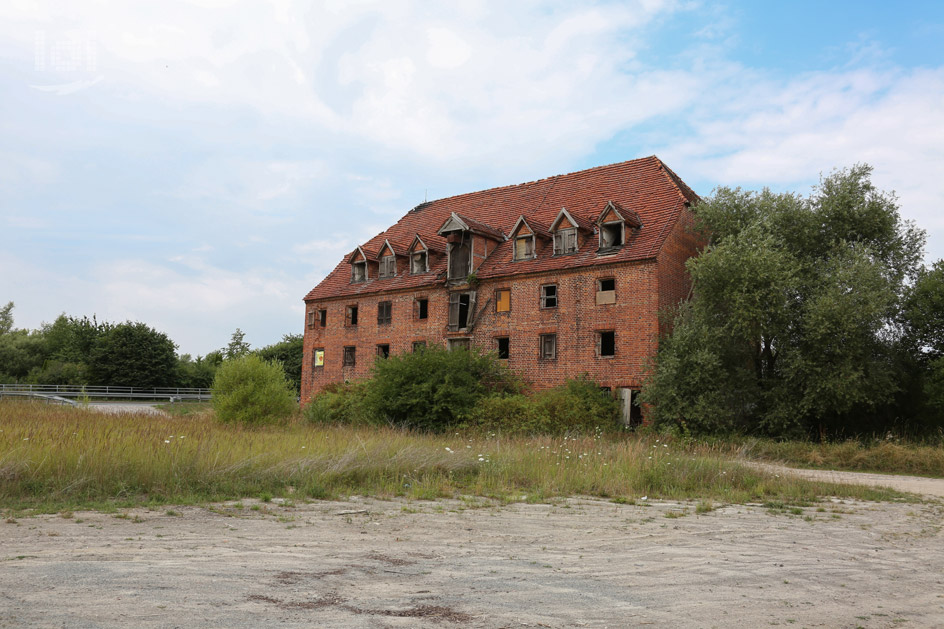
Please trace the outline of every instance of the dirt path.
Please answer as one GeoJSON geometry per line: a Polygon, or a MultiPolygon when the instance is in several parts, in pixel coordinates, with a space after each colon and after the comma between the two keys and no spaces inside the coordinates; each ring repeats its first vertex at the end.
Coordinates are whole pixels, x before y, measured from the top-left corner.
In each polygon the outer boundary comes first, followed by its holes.
{"type": "Polygon", "coordinates": [[[725,506],[698,514],[693,503],[645,502],[632,506],[593,499],[569,499],[556,504],[517,504],[498,508],[479,501],[404,502],[356,499],[291,506],[247,501],[212,508],[136,509],[121,514],[83,513],[25,518],[0,525],[0,627],[460,627],[867,627],[944,627],[944,507],[941,503],[883,504],[830,500],[794,511],[757,505],[725,506]]]}
{"type": "Polygon", "coordinates": [[[789,474],[811,480],[838,483],[888,487],[899,491],[908,492],[939,498],[944,498],[944,479],[910,476],[868,473],[793,468],[777,465],[751,462],[747,465],[772,473],[789,474]]]}

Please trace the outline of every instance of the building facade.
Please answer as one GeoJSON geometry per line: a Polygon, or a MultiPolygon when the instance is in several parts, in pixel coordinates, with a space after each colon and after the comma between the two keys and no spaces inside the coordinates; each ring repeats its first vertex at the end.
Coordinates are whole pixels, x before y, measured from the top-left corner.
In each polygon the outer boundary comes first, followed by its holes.
{"type": "Polygon", "coordinates": [[[420,204],[384,232],[355,249],[307,295],[301,399],[305,400],[328,384],[367,376],[375,358],[435,345],[476,348],[495,352],[537,389],[552,387],[584,373],[624,401],[625,420],[639,419],[632,399],[643,383],[647,361],[655,355],[660,331],[660,314],[686,298],[691,287],[684,261],[697,253],[699,239],[692,231],[691,207],[700,198],[655,156],[516,185],[472,193],[420,204]]]}

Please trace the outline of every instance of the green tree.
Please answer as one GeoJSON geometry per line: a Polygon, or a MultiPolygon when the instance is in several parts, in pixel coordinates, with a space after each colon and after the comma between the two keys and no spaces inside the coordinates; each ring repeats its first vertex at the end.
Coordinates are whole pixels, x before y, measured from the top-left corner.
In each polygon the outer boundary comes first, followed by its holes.
{"type": "Polygon", "coordinates": [[[212,352],[205,357],[197,356],[195,360],[190,354],[184,354],[179,356],[177,365],[176,386],[187,388],[211,388],[216,372],[223,356],[218,352],[212,352]]]}
{"type": "Polygon", "coordinates": [[[12,313],[14,306],[14,302],[10,301],[2,308],[0,308],[0,336],[9,333],[13,328],[13,322],[14,322],[12,313]]]}
{"type": "Polygon", "coordinates": [[[221,350],[226,360],[238,358],[247,354],[251,351],[250,345],[244,341],[245,334],[241,329],[237,328],[232,335],[229,343],[225,349],[221,350]]]}
{"type": "Polygon", "coordinates": [[[112,327],[95,342],[89,361],[89,374],[92,384],[103,386],[129,386],[146,388],[175,386],[177,373],[176,345],[165,335],[140,322],[126,322],[112,327]]]}
{"type": "Polygon", "coordinates": [[[902,312],[902,321],[906,331],[907,344],[916,360],[925,404],[925,420],[934,425],[944,425],[944,260],[938,260],[929,268],[922,269],[908,292],[902,312]]]}
{"type": "Polygon", "coordinates": [[[296,393],[300,392],[303,349],[303,334],[285,334],[280,342],[265,347],[256,351],[259,356],[265,360],[278,362],[282,366],[287,378],[292,384],[296,393]]]}
{"type": "Polygon", "coordinates": [[[224,423],[267,424],[280,422],[289,417],[296,408],[295,396],[281,366],[276,363],[266,361],[254,354],[248,354],[238,358],[224,361],[216,373],[212,388],[212,403],[218,419],[224,423]]]}
{"type": "Polygon", "coordinates": [[[763,191],[759,193],[722,188],[694,210],[709,243],[701,255],[686,263],[693,280],[693,297],[676,315],[673,332],[660,346],[653,374],[644,390],[643,400],[656,404],[653,415],[657,424],[672,424],[696,431],[740,431],[782,436],[814,432],[859,432],[870,427],[856,420],[890,403],[901,385],[895,367],[900,336],[897,313],[909,279],[917,274],[925,234],[899,218],[895,197],[873,188],[869,166],[857,166],[825,177],[809,198],[763,191]]]}

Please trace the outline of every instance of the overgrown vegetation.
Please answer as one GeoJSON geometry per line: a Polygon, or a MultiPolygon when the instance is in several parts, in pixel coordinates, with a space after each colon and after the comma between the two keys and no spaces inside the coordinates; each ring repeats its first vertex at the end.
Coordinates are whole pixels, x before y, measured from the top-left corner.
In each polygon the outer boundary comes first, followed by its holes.
{"type": "Polygon", "coordinates": [[[279,364],[267,361],[254,354],[246,354],[241,357],[225,361],[218,370],[212,386],[212,405],[218,419],[223,422],[250,425],[270,424],[283,422],[289,418],[297,407],[291,384],[287,379],[282,368],[279,364]]]}
{"type": "Polygon", "coordinates": [[[724,503],[776,501],[793,504],[812,501],[823,495],[882,500],[899,498],[894,492],[805,481],[763,473],[737,464],[716,446],[667,442],[657,435],[632,437],[607,435],[512,437],[487,432],[431,434],[384,427],[316,426],[300,420],[285,426],[249,427],[218,422],[209,414],[143,420],[137,415],[103,415],[77,408],[0,401],[0,508],[50,510],[100,508],[138,504],[181,504],[265,496],[293,498],[342,498],[352,494],[423,499],[477,495],[504,501],[547,501],[559,496],[584,495],[607,497],[626,502],[641,498],[698,499],[724,503]]]}

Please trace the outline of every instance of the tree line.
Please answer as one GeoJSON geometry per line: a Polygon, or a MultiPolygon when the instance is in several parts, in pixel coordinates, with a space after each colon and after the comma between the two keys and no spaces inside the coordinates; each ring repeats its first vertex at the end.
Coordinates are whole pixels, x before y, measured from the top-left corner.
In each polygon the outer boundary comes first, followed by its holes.
{"type": "Polygon", "coordinates": [[[297,392],[301,382],[302,334],[286,334],[279,342],[254,350],[245,341],[243,332],[237,328],[226,347],[210,352],[205,356],[177,355],[177,346],[168,336],[141,322],[114,323],[98,321],[96,317],[76,317],[62,314],[53,323],[44,323],[37,330],[15,329],[13,316],[14,302],[9,302],[0,309],[0,382],[27,384],[60,384],[93,386],[172,387],[210,388],[222,362],[253,353],[266,360],[278,362],[297,392]]]}

